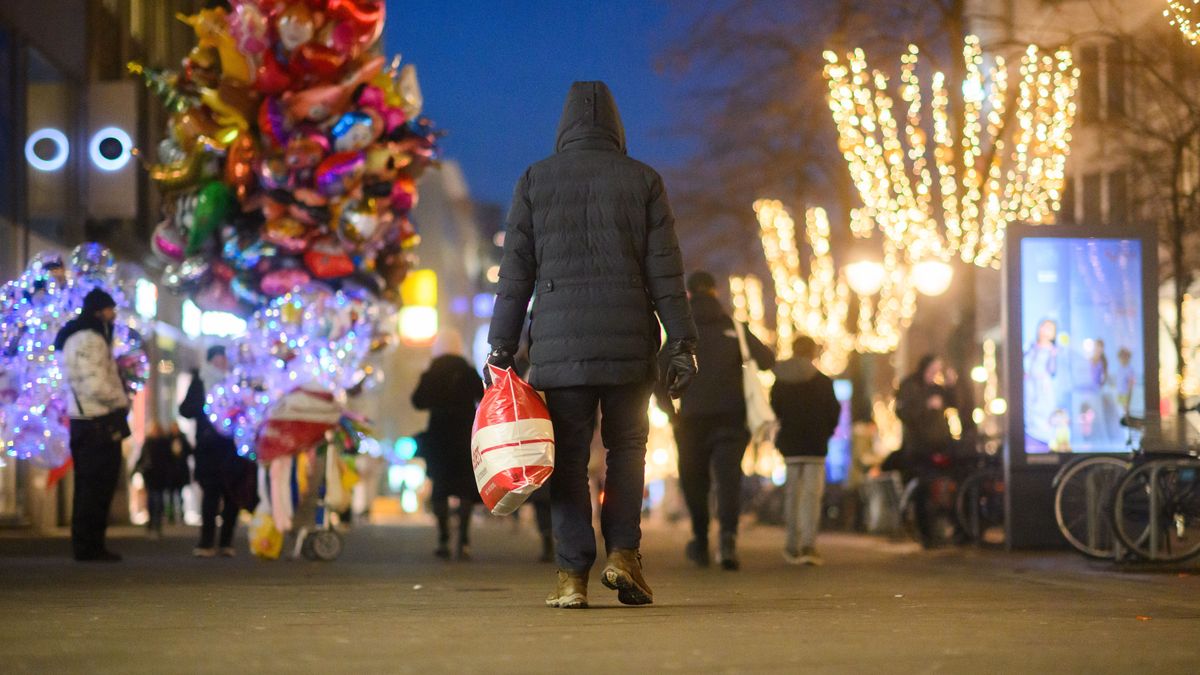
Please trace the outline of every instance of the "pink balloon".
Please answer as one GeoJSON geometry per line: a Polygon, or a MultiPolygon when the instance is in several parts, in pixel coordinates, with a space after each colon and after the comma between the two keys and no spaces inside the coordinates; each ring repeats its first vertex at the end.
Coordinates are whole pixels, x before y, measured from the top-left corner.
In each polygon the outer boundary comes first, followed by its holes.
{"type": "Polygon", "coordinates": [[[271,272],[263,276],[260,285],[262,292],[275,298],[312,281],[310,274],[300,269],[279,269],[271,272]]]}

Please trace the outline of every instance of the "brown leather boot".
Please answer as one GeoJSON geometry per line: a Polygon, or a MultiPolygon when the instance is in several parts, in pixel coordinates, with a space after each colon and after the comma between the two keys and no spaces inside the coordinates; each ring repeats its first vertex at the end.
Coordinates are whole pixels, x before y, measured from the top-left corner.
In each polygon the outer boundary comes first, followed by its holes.
{"type": "Polygon", "coordinates": [[[546,605],[550,607],[570,609],[587,608],[587,588],[588,578],[586,573],[578,573],[560,569],[557,572],[557,589],[546,598],[546,605]]]}
{"type": "Polygon", "coordinates": [[[609,554],[607,564],[602,575],[602,583],[607,587],[618,591],[618,599],[623,605],[644,605],[653,603],[653,593],[642,574],[641,555],[637,549],[614,549],[609,554]]]}

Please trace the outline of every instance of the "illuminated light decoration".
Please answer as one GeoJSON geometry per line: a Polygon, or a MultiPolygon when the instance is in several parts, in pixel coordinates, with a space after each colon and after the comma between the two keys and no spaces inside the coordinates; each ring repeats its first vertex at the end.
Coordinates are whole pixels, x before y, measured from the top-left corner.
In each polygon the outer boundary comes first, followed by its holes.
{"type": "MultiPolygon", "coordinates": [[[[876,293],[869,295],[854,293],[846,272],[835,270],[830,248],[828,219],[823,209],[816,208],[806,211],[806,234],[811,254],[808,277],[802,276],[794,221],[779,201],[759,200],[754,205],[760,227],[764,252],[774,283],[777,308],[775,342],[782,359],[791,355],[792,343],[797,335],[806,334],[822,345],[821,366],[829,373],[842,372],[852,352],[886,353],[896,349],[915,312],[916,296],[909,283],[907,270],[888,239],[883,239],[883,275],[876,293]],[[847,328],[851,300],[856,297],[859,305],[853,332],[847,328]]],[[[864,229],[863,224],[852,219],[852,228],[864,229]]]]}
{"type": "Polygon", "coordinates": [[[879,292],[884,284],[886,272],[880,262],[868,260],[861,260],[843,266],[846,276],[852,290],[859,295],[870,296],[879,292]]]}
{"type": "Polygon", "coordinates": [[[765,322],[765,311],[762,282],[754,275],[746,276],[731,276],[729,282],[735,321],[739,321],[748,325],[753,334],[770,342],[771,334],[765,322]]]}
{"type": "Polygon", "coordinates": [[[972,381],[981,384],[985,384],[988,380],[988,372],[986,368],[980,364],[971,369],[970,374],[972,381]]]}
{"type": "Polygon", "coordinates": [[[107,172],[114,172],[123,168],[130,162],[133,143],[129,135],[122,129],[110,126],[102,129],[93,135],[89,143],[89,156],[93,164],[98,168],[107,172]]]}
{"type": "Polygon", "coordinates": [[[863,50],[855,49],[843,61],[831,51],[824,52],[830,109],[839,134],[839,144],[864,207],[854,234],[864,236],[863,223],[871,223],[910,263],[933,259],[947,261],[956,258],[983,267],[997,267],[1006,229],[1011,222],[1049,223],[1059,208],[1074,119],[1078,73],[1066,48],[1046,55],[1031,44],[1022,56],[1015,90],[1010,92],[1008,69],[1000,56],[985,76],[978,37],[967,36],[963,50],[966,75],[961,87],[962,116],[957,129],[950,119],[950,89],[942,72],[932,74],[926,92],[917,74],[918,48],[911,44],[901,59],[899,106],[882,71],[869,71],[863,50]]]}
{"type": "Polygon", "coordinates": [[[1200,0],[1167,0],[1168,8],[1163,10],[1163,14],[1169,21],[1170,25],[1175,26],[1192,45],[1197,45],[1200,41],[1200,0]]]}
{"type": "Polygon", "coordinates": [[[77,316],[87,294],[94,288],[104,288],[113,298],[119,311],[112,335],[112,349],[118,372],[130,397],[142,389],[150,375],[151,366],[139,328],[138,317],[128,310],[127,295],[119,280],[119,271],[110,251],[97,244],[89,243],[79,245],[68,257],[49,252],[37,253],[21,276],[0,286],[0,447],[6,456],[29,461],[36,466],[52,469],[60,467],[70,458],[68,425],[69,393],[54,344],[60,329],[77,316]]]}
{"type": "Polygon", "coordinates": [[[406,344],[412,346],[426,346],[432,343],[439,331],[438,311],[435,307],[407,306],[399,309],[399,329],[400,339],[406,344]]]}
{"type": "Polygon", "coordinates": [[[413,270],[406,276],[400,287],[401,300],[404,306],[436,307],[438,303],[438,277],[436,271],[429,269],[413,270]]]}
{"type": "Polygon", "coordinates": [[[758,200],[754,205],[761,231],[762,243],[776,291],[776,340],[779,357],[784,360],[792,355],[792,343],[798,335],[808,335],[823,347],[818,361],[825,372],[836,373],[844,371],[853,348],[846,326],[849,309],[850,290],[845,281],[837,278],[830,252],[828,219],[823,209],[813,208],[806,212],[806,235],[811,252],[808,277],[801,275],[800,252],[795,230],[795,222],[780,201],[758,200]]]}
{"type": "Polygon", "coordinates": [[[475,317],[481,319],[490,319],[493,313],[495,298],[493,294],[482,293],[474,296],[472,303],[472,309],[475,317]]]}
{"type": "Polygon", "coordinates": [[[988,404],[988,411],[990,414],[998,416],[1003,415],[1007,412],[1007,404],[1005,399],[1001,398],[994,398],[988,404]]]}
{"type": "Polygon", "coordinates": [[[154,319],[157,314],[157,308],[158,294],[157,285],[145,278],[139,279],[135,282],[134,296],[134,308],[138,315],[145,319],[154,319]]]}
{"type": "Polygon", "coordinates": [[[500,267],[497,265],[492,265],[486,272],[486,278],[489,283],[495,284],[499,282],[500,276],[500,267]]]}
{"type": "Polygon", "coordinates": [[[54,172],[63,168],[69,157],[69,143],[67,137],[61,130],[53,128],[43,128],[33,132],[27,139],[24,150],[27,161],[34,169],[44,172],[54,172]],[[50,142],[54,147],[54,153],[47,157],[43,157],[37,153],[37,145],[43,142],[50,142]]]}
{"type": "Polygon", "coordinates": [[[911,275],[913,284],[917,291],[924,295],[932,297],[943,295],[950,287],[953,277],[953,268],[948,264],[939,260],[925,260],[912,265],[911,275]]]}

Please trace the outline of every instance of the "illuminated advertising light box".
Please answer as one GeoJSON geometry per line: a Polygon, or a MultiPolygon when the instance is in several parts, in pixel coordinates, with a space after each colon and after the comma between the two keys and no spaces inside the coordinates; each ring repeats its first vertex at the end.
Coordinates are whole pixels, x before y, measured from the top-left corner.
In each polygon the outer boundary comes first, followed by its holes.
{"type": "Polygon", "coordinates": [[[1069,458],[1083,454],[1121,454],[1131,450],[1131,437],[1121,421],[1124,416],[1144,417],[1157,409],[1157,298],[1156,242],[1153,234],[1124,229],[1077,226],[1014,227],[1009,231],[1005,256],[1005,292],[1007,419],[1006,453],[1009,475],[1010,524],[1016,537],[1038,531],[1050,513],[1041,513],[1051,503],[1053,475],[1069,458]]]}

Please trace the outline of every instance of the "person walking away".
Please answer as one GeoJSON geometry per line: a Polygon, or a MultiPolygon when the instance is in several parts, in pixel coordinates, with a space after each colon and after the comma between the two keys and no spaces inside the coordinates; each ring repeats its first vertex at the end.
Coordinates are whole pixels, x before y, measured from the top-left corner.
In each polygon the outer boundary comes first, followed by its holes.
{"type": "Polygon", "coordinates": [[[470,522],[478,496],[471,456],[471,435],[476,409],[483,393],[483,386],[478,372],[462,355],[462,339],[455,333],[444,330],[435,349],[436,356],[421,377],[411,399],[414,408],[430,411],[428,427],[420,436],[418,446],[420,454],[426,461],[427,474],[432,484],[431,504],[437,521],[438,539],[435,555],[446,560],[450,557],[450,516],[449,497],[456,497],[458,501],[458,527],[455,554],[459,560],[468,560],[470,556],[470,522]]]}
{"type": "Polygon", "coordinates": [[[237,555],[232,543],[240,507],[234,489],[244,470],[232,439],[221,434],[210,421],[204,410],[207,389],[224,379],[229,366],[225,348],[219,344],[208,348],[205,363],[193,375],[192,381],[179,408],[179,415],[196,421],[196,445],[194,455],[194,475],[202,490],[202,519],[200,539],[192,554],[199,558],[230,557],[237,555]],[[221,518],[221,528],[217,539],[217,517],[221,518]]]}
{"type": "Polygon", "coordinates": [[[497,295],[489,334],[491,366],[511,367],[530,300],[533,296],[528,383],[544,392],[555,434],[556,454],[550,497],[558,567],[556,588],[546,601],[548,607],[586,608],[588,575],[597,555],[587,468],[598,407],[602,412],[601,434],[608,453],[601,527],[608,555],[601,581],[625,604],[650,604],[654,596],[643,575],[640,548],[649,401],[654,385],[661,322],[666,331],[669,357],[664,375],[670,395],[682,395],[695,371],[696,331],[683,284],[683,266],[663,180],[653,169],[627,156],[624,131],[614,99],[603,82],[575,82],[568,93],[558,130],[555,154],[529,167],[518,181],[509,213],[497,295]]]}
{"type": "Polygon", "coordinates": [[[718,559],[724,570],[736,570],[740,567],[736,552],[736,540],[740,515],[743,474],[741,464],[750,436],[747,426],[745,399],[741,391],[743,363],[738,331],[742,331],[752,360],[759,369],[766,370],[774,366],[775,356],[743,325],[736,325],[719,301],[714,277],[709,272],[697,271],[688,278],[687,289],[699,336],[696,355],[699,371],[685,394],[681,397],[677,416],[668,398],[661,390],[657,399],[660,406],[672,419],[678,450],[678,467],[680,484],[691,519],[693,536],[684,550],[687,558],[701,567],[709,565],[710,487],[715,478],[717,511],[720,532],[718,559]]]}
{"type": "Polygon", "coordinates": [[[814,363],[819,351],[816,342],[808,336],[800,336],[793,343],[793,358],[778,363],[774,369],[776,380],[771,391],[770,402],[780,424],[774,443],[786,461],[785,505],[786,542],[783,558],[791,564],[821,565],[824,561],[814,546],[820,523],[825,482],[825,461],[829,442],[839,422],[841,406],[835,394],[832,380],[818,369],[814,363]]]}
{"type": "Polygon", "coordinates": [[[174,486],[174,463],[171,454],[171,441],[158,424],[153,424],[146,434],[139,457],[134,468],[134,473],[141,473],[147,496],[147,509],[148,513],[147,534],[152,538],[161,538],[166,505],[169,492],[174,486]]]}
{"type": "MultiPolygon", "coordinates": [[[[926,479],[937,470],[937,459],[951,457],[953,440],[945,410],[956,406],[953,388],[957,378],[953,370],[944,368],[942,359],[932,354],[921,358],[915,371],[902,380],[896,396],[896,413],[902,424],[902,443],[900,451],[899,465],[905,484],[913,478],[921,479],[915,496],[918,529],[925,544],[932,542],[929,529],[928,506],[926,479]]],[[[885,468],[894,462],[885,462],[885,468]]]]}
{"type": "Polygon", "coordinates": [[[165,497],[165,517],[172,524],[184,522],[183,514],[182,491],[192,480],[188,459],[193,455],[193,449],[187,438],[180,429],[177,423],[173,422],[167,433],[166,438],[170,449],[171,474],[165,497]]]}
{"type": "Polygon", "coordinates": [[[125,385],[121,378],[112,352],[113,330],[116,314],[116,303],[108,293],[96,287],[85,296],[79,316],[66,324],[55,337],[55,348],[65,373],[68,390],[69,441],[75,476],[71,532],[72,549],[76,561],[121,561],[121,557],[106,547],[106,532],[111,504],[120,474],[122,440],[131,435],[127,420],[130,405],[125,385]]]}

